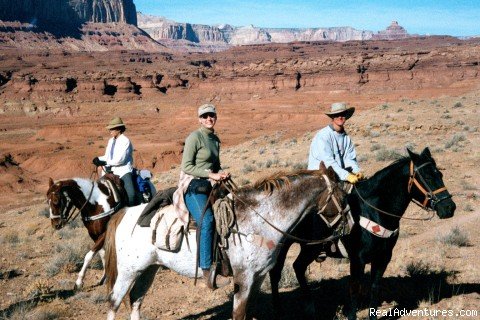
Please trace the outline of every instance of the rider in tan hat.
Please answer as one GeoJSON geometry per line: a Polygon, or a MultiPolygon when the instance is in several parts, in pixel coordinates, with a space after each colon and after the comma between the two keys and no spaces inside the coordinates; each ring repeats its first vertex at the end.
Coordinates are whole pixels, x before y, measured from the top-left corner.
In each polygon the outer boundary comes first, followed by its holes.
{"type": "Polygon", "coordinates": [[[331,105],[330,112],[324,113],[332,119],[329,125],[317,132],[311,144],[308,163],[308,169],[313,170],[317,170],[321,161],[323,161],[327,167],[331,166],[335,171],[341,180],[347,181],[353,184],[364,178],[364,176],[360,169],[356,159],[356,154],[354,145],[343,127],[345,123],[353,114],[356,108],[348,106],[342,102],[336,102],[331,105]]]}
{"type": "Polygon", "coordinates": [[[121,118],[119,117],[114,117],[106,127],[109,130],[111,138],[109,140],[104,156],[94,158],[92,163],[98,166],[105,166],[107,170],[111,170],[116,175],[120,176],[120,177],[124,183],[124,187],[128,196],[128,206],[134,205],[135,191],[133,181],[133,146],[129,139],[124,134],[126,127],[121,118]]]}

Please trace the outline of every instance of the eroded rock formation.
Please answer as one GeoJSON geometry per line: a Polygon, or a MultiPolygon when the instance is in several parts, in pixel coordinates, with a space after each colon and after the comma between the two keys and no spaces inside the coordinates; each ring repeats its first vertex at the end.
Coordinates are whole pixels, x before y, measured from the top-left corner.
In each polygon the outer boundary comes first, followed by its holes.
{"type": "Polygon", "coordinates": [[[137,25],[136,9],[133,0],[17,0],[13,1],[9,0],[0,0],[0,20],[7,21],[17,21],[31,24],[34,26],[39,26],[47,30],[55,31],[67,33],[81,24],[87,22],[102,22],[106,23],[119,22],[137,25]]]}

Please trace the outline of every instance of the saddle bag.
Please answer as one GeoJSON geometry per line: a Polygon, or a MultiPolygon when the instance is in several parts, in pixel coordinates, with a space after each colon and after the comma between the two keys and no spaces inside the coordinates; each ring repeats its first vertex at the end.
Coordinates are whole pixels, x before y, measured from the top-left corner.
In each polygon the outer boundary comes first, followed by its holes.
{"type": "Polygon", "coordinates": [[[176,214],[173,205],[169,205],[158,210],[154,217],[152,218],[150,226],[153,230],[152,235],[152,244],[162,250],[176,252],[180,249],[184,234],[183,232],[184,226],[180,219],[179,220],[176,214]]]}
{"type": "Polygon", "coordinates": [[[199,178],[201,179],[192,179],[188,187],[188,192],[194,193],[197,194],[205,194],[209,195],[212,190],[212,186],[209,180],[207,179],[199,178]]]}

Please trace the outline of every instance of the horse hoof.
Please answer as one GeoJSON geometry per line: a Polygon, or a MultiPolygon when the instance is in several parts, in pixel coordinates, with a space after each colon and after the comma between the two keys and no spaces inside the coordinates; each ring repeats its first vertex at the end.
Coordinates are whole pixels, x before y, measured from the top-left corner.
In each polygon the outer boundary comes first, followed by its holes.
{"type": "Polygon", "coordinates": [[[77,284],[77,282],[74,286],[73,291],[80,291],[82,288],[82,284],[77,284]]]}

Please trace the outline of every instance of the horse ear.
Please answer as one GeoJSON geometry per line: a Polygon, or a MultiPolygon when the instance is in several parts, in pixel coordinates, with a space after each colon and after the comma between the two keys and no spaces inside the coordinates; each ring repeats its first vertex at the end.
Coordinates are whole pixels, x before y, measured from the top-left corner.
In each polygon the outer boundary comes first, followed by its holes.
{"type": "Polygon", "coordinates": [[[330,180],[335,181],[333,182],[338,182],[339,180],[339,179],[334,169],[330,166],[329,166],[327,170],[327,173],[326,173],[330,180]]]}
{"type": "Polygon", "coordinates": [[[50,176],[49,181],[49,189],[54,183],[54,182],[52,178],[50,176]]]}
{"type": "Polygon", "coordinates": [[[321,161],[319,165],[319,171],[323,173],[327,173],[327,169],[323,161],[321,161]]]}
{"type": "Polygon", "coordinates": [[[416,160],[418,157],[418,155],[416,154],[408,148],[407,147],[407,151],[411,160],[416,160]]]}
{"type": "Polygon", "coordinates": [[[432,157],[431,153],[428,147],[427,147],[422,151],[421,156],[424,157],[431,159],[432,157]]]}

